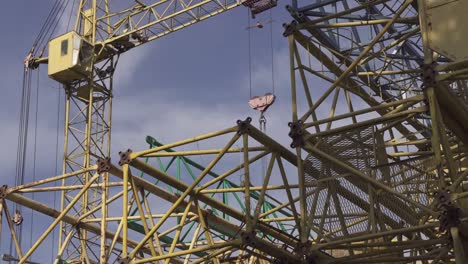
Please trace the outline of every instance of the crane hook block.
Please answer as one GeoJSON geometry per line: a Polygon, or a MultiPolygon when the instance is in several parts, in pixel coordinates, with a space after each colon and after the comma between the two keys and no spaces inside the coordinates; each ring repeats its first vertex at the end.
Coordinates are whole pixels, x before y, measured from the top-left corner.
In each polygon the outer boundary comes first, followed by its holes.
{"type": "Polygon", "coordinates": [[[12,222],[16,225],[21,225],[21,224],[23,221],[23,217],[20,211],[18,210],[16,210],[13,216],[12,222]]]}
{"type": "Polygon", "coordinates": [[[250,8],[251,12],[253,18],[255,18],[255,15],[261,13],[274,7],[277,5],[277,0],[243,0],[241,3],[245,6],[249,8],[250,8]]]}
{"type": "Polygon", "coordinates": [[[263,113],[264,112],[274,103],[276,96],[271,93],[267,93],[263,96],[259,97],[260,96],[255,96],[250,99],[249,102],[250,107],[255,110],[258,110],[263,113]]]}

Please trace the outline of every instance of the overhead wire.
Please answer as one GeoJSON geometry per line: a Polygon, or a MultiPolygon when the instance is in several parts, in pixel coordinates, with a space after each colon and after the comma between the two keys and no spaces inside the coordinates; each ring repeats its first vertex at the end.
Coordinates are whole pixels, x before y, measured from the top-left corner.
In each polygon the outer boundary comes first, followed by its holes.
{"type": "MultiPolygon", "coordinates": [[[[15,179],[15,186],[18,186],[24,184],[25,172],[24,174],[25,169],[27,150],[29,119],[30,101],[31,95],[31,76],[32,71],[25,65],[24,67],[23,74],[22,91],[20,105],[20,119],[18,131],[17,146],[16,168],[15,179]]],[[[19,242],[21,245],[22,231],[22,226],[20,222],[15,227],[19,242]]],[[[15,203],[14,212],[15,215],[18,214],[21,216],[22,207],[15,203]]],[[[9,251],[10,255],[13,255],[13,243],[10,239],[10,246],[9,251]]],[[[17,253],[15,249],[15,256],[17,256],[18,252],[17,253]]]]}
{"type": "MultiPolygon", "coordinates": [[[[54,34],[57,27],[60,23],[61,19],[71,0],[56,0],[47,18],[34,42],[32,49],[32,52],[35,57],[40,50],[39,56],[41,56],[45,49],[47,44],[54,34]]],[[[72,0],[73,2],[76,0],[72,0]]]]}
{"type": "MultiPolygon", "coordinates": [[[[38,123],[39,101],[39,90],[40,78],[40,74],[39,67],[37,71],[36,83],[36,87],[35,92],[36,96],[35,109],[35,123],[33,135],[34,135],[33,146],[33,159],[32,178],[32,182],[36,182],[36,171],[37,149],[37,145],[38,123]]],[[[30,232],[29,243],[32,248],[33,234],[32,229],[33,231],[34,217],[35,211],[31,207],[30,228],[30,232]]],[[[32,195],[32,200],[35,200],[35,192],[33,192],[32,195]]]]}
{"type": "Polygon", "coordinates": [[[273,34],[273,18],[272,9],[269,10],[270,18],[270,36],[271,54],[271,70],[272,86],[272,90],[273,96],[275,93],[275,87],[274,72],[275,68],[274,67],[274,53],[273,34]]]}
{"type": "MultiPolygon", "coordinates": [[[[15,185],[18,186],[24,184],[28,145],[31,98],[32,69],[30,69],[26,60],[23,70],[23,77],[21,93],[18,134],[17,143],[17,149],[15,179],[15,185]]],[[[28,57],[33,56],[38,52],[37,47],[41,47],[48,36],[51,37],[57,26],[70,0],[56,0],[53,5],[46,20],[34,41],[28,57]]],[[[35,115],[33,150],[33,168],[32,177],[34,182],[36,178],[37,139],[37,134],[39,103],[39,70],[37,76],[35,115]]],[[[22,209],[21,205],[15,204],[14,211],[16,222],[15,230],[18,235],[19,243],[21,246],[23,229],[22,220],[22,209]]],[[[13,257],[13,241],[10,240],[9,254],[13,257]]],[[[31,229],[32,231],[34,220],[34,211],[31,214],[31,229]]],[[[30,239],[29,243],[32,244],[32,232],[30,232],[30,239]]],[[[15,252],[14,256],[19,256],[15,247],[15,252]]]]}
{"type": "MultiPolygon", "coordinates": [[[[58,88],[57,109],[56,130],[55,154],[55,175],[59,175],[58,167],[59,167],[58,163],[59,157],[58,159],[59,145],[59,138],[60,118],[61,94],[62,86],[61,88],[59,84],[58,88]]],[[[54,258],[54,249],[56,233],[56,229],[55,228],[52,232],[52,236],[51,257],[51,263],[53,262],[54,258]]],[[[53,204],[53,208],[56,209],[57,199],[57,192],[54,192],[53,204]]],[[[55,186],[57,186],[57,182],[55,182],[55,186]]]]}
{"type": "Polygon", "coordinates": [[[56,0],[46,19],[37,36],[34,42],[33,43],[33,47],[35,47],[40,43],[44,36],[44,34],[48,28],[52,20],[55,16],[55,14],[60,6],[62,0],[56,0]]]}
{"type": "MultiPolygon", "coordinates": [[[[61,14],[56,14],[58,15],[56,19],[55,18],[55,23],[52,28],[52,30],[50,30],[48,36],[46,44],[50,39],[51,39],[56,29],[59,24],[64,13],[70,2],[70,0],[64,0],[62,1],[66,1],[65,5],[62,4],[62,7],[59,12],[61,14]]],[[[45,44],[44,47],[45,49],[45,44]]]]}
{"type": "Polygon", "coordinates": [[[249,99],[252,98],[252,64],[251,45],[251,40],[250,23],[251,25],[250,11],[248,8],[247,10],[248,24],[247,28],[248,36],[248,55],[249,73],[249,99]]]}

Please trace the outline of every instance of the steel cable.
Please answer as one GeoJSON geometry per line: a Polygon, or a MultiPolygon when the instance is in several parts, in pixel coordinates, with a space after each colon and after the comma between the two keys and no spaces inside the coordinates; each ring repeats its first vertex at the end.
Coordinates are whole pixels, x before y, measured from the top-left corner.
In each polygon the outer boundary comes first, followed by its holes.
{"type": "Polygon", "coordinates": [[[33,48],[37,46],[40,43],[44,36],[44,34],[49,27],[50,23],[52,23],[52,19],[56,16],[55,12],[56,13],[59,7],[61,0],[56,0],[45,21],[34,42],[33,43],[33,48]]]}

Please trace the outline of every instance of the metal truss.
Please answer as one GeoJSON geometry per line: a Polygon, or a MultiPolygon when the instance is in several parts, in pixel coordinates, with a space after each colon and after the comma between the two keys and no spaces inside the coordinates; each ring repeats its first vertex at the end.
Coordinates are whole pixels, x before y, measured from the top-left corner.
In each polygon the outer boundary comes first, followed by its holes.
{"type": "MultiPolygon", "coordinates": [[[[63,174],[20,186],[0,188],[1,206],[21,263],[27,263],[32,254],[44,246],[45,240],[58,225],[62,231],[55,263],[458,263],[468,263],[466,250],[468,234],[466,196],[468,119],[466,77],[467,59],[453,57],[431,46],[430,32],[433,9],[440,7],[429,1],[369,1],[331,0],[310,2],[294,1],[287,8],[295,21],[284,26],[290,52],[292,117],[290,123],[291,151],[252,126],[247,119],[230,128],[165,145],[149,138],[150,149],[138,151],[127,150],[120,153],[119,167],[107,160],[110,122],[109,110],[113,71],[102,66],[94,67],[92,78],[68,85],[66,156],[63,174]],[[10,206],[12,202],[31,208],[43,214],[50,224],[31,248],[21,246],[14,231],[10,206]],[[47,201],[32,200],[25,195],[32,192],[63,193],[63,204],[59,210],[50,207],[47,201]],[[198,144],[211,147],[201,151],[198,144]],[[77,111],[69,108],[77,101],[77,111]]],[[[109,61],[110,69],[115,69],[115,61],[109,61]]],[[[144,5],[137,2],[140,7],[132,11],[144,10],[144,5]]]]}
{"type": "MultiPolygon", "coordinates": [[[[72,175],[72,177],[63,177],[58,185],[63,186],[60,188],[61,210],[69,209],[71,215],[80,216],[91,210],[107,197],[107,192],[101,193],[95,188],[83,193],[80,199],[75,201],[74,199],[81,190],[71,186],[86,186],[92,179],[96,168],[92,169],[100,157],[108,157],[110,153],[110,136],[112,101],[112,72],[103,74],[104,69],[115,69],[116,61],[110,59],[94,68],[92,78],[64,84],[64,88],[66,92],[65,117],[65,133],[63,167],[62,175],[72,175]]],[[[100,242],[94,237],[88,237],[88,231],[82,230],[77,236],[69,236],[74,233],[75,225],[61,221],[60,227],[58,248],[62,248],[65,243],[73,246],[65,247],[68,255],[79,259],[79,255],[87,251],[87,246],[84,241],[100,242]]],[[[93,180],[97,184],[105,185],[107,177],[103,177],[93,180]]]]}
{"type": "MultiPolygon", "coordinates": [[[[55,181],[73,177],[84,170],[4,190],[4,206],[7,200],[32,208],[45,215],[52,216],[54,220],[33,247],[20,255],[22,264],[37,249],[58,223],[67,223],[76,228],[65,238],[55,262],[65,261],[69,263],[158,263],[201,263],[209,260],[218,263],[240,262],[269,263],[276,261],[303,262],[303,256],[296,254],[298,242],[297,238],[303,230],[297,229],[300,218],[297,207],[299,199],[297,181],[288,177],[287,171],[295,167],[297,160],[295,155],[252,126],[249,118],[230,128],[190,139],[137,152],[127,151],[121,153],[120,169],[104,159],[88,169],[95,172],[85,184],[52,187],[55,181]],[[184,156],[202,156],[210,160],[206,166],[194,165],[200,170],[196,173],[191,169],[177,177],[171,176],[167,165],[159,169],[147,163],[146,159],[167,159],[194,162],[184,156]],[[43,203],[29,199],[23,194],[31,192],[60,191],[72,189],[79,190],[67,207],[59,212],[43,203]],[[75,259],[64,251],[85,231],[88,235],[85,244],[87,249],[83,259],[75,259]],[[72,212],[72,208],[79,204],[84,195],[95,191],[103,199],[88,211],[72,212]],[[193,148],[194,143],[209,144],[209,140],[229,142],[221,149],[196,150],[190,151],[178,150],[188,147],[193,148]],[[227,196],[236,197],[237,204],[227,202],[227,196]],[[218,168],[224,172],[220,174],[212,173],[214,168],[218,168]],[[100,237],[100,243],[91,243],[94,237],[100,237]],[[220,184],[233,184],[227,188],[219,188],[220,184]],[[172,191],[165,190],[161,184],[169,185],[172,191]],[[267,165],[261,173],[262,161],[267,165]],[[240,177],[242,184],[234,185],[240,177]]],[[[318,184],[311,183],[309,188],[318,184]]],[[[179,166],[175,170],[181,172],[179,166]]]]}
{"type": "MultiPolygon", "coordinates": [[[[80,0],[77,10],[77,18],[75,22],[74,31],[92,42],[94,46],[98,61],[108,59],[134,48],[182,29],[232,9],[241,5],[243,1],[233,0],[220,1],[216,0],[126,0],[122,1],[100,0],[80,0]]],[[[33,58],[34,64],[47,63],[47,57],[33,58]]],[[[250,1],[256,4],[258,0],[250,1]]]]}
{"type": "Polygon", "coordinates": [[[427,1],[322,1],[301,5],[301,1],[294,1],[287,9],[296,20],[285,26],[285,34],[288,38],[290,51],[292,98],[291,146],[296,148],[301,191],[301,227],[308,229],[300,238],[302,244],[311,244],[308,255],[320,250],[336,258],[329,263],[425,263],[450,262],[465,263],[466,227],[462,184],[467,176],[466,145],[466,82],[451,65],[460,65],[440,53],[434,52],[427,43],[427,1]],[[320,188],[306,188],[307,183],[328,179],[320,188]],[[447,79],[453,73],[460,78],[447,79]]]}

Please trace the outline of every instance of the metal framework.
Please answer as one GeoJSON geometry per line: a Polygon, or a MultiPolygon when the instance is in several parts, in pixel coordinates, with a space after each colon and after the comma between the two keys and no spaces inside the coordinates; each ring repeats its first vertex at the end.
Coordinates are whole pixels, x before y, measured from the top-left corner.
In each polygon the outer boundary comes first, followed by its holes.
{"type": "MultiPolygon", "coordinates": [[[[336,257],[331,263],[425,263],[450,262],[465,263],[466,231],[463,183],[467,174],[466,153],[467,120],[466,81],[459,71],[464,58],[449,58],[446,53],[429,44],[429,35],[434,34],[432,24],[440,21],[428,21],[434,12],[442,12],[435,1],[323,1],[302,6],[296,1],[286,8],[296,20],[285,26],[285,34],[288,38],[290,50],[292,101],[291,135],[298,159],[298,167],[301,190],[301,227],[307,230],[300,239],[302,244],[313,244],[308,248],[311,255],[319,249],[336,257]],[[333,178],[319,188],[306,188],[307,183],[327,178],[333,178]]],[[[463,18],[454,18],[459,24],[463,18]]]]}
{"type": "MultiPolygon", "coordinates": [[[[65,85],[67,96],[64,171],[62,175],[19,186],[0,188],[0,226],[3,217],[10,231],[20,263],[26,263],[58,225],[61,231],[55,263],[455,263],[468,263],[467,249],[468,239],[466,193],[468,126],[468,95],[466,68],[468,62],[463,53],[434,36],[440,27],[435,12],[447,14],[447,8],[464,7],[461,1],[410,0],[402,1],[376,0],[371,1],[331,0],[308,2],[294,0],[286,7],[295,21],[286,25],[284,34],[289,43],[292,117],[290,124],[291,151],[252,126],[249,117],[230,128],[165,145],[149,137],[150,149],[138,151],[122,150],[118,167],[108,159],[111,121],[112,77],[119,53],[233,7],[238,3],[211,1],[162,1],[155,3],[138,2],[129,9],[112,10],[107,1],[82,1],[75,30],[90,40],[96,50],[92,75],[65,85]],[[49,226],[31,248],[23,248],[15,234],[8,205],[12,202],[31,208],[51,218],[49,226]],[[63,205],[59,210],[23,195],[32,192],[61,192],[63,205]],[[199,144],[211,147],[200,151],[199,144]],[[192,157],[203,157],[196,163],[192,157]]],[[[455,22],[462,23],[464,18],[454,15],[455,22]]],[[[47,59],[35,59],[39,64],[47,59]]]]}

